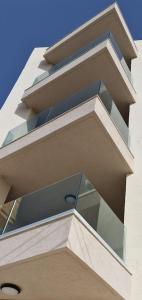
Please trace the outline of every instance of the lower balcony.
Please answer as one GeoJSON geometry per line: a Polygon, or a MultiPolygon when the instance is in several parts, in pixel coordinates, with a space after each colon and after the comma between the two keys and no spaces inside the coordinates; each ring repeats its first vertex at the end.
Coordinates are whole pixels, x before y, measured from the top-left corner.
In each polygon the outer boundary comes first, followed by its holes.
{"type": "MultiPolygon", "coordinates": [[[[1,283],[10,282],[19,286],[22,292],[18,295],[18,299],[70,299],[84,299],[92,300],[96,299],[105,300],[129,299],[130,285],[131,274],[126,267],[123,261],[124,256],[125,234],[124,225],[114,213],[100,195],[89,180],[83,174],[77,174],[59,182],[18,199],[4,205],[0,213],[0,221],[1,231],[0,246],[1,250],[0,257],[0,273],[1,283]]],[[[0,291],[0,299],[11,299],[11,297],[6,296],[0,291]]]]}
{"type": "Polygon", "coordinates": [[[65,100],[58,105],[46,111],[18,127],[10,131],[4,143],[6,145],[0,149],[0,174],[9,185],[11,189],[8,195],[7,201],[13,200],[26,194],[36,190],[79,172],[85,173],[90,179],[118,216],[123,220],[123,212],[125,196],[125,180],[127,175],[133,172],[133,156],[128,145],[129,139],[128,128],[120,114],[116,106],[104,86],[99,84],[99,89],[96,90],[96,86],[91,86],[86,90],[81,91],[70,98],[65,100]]]}

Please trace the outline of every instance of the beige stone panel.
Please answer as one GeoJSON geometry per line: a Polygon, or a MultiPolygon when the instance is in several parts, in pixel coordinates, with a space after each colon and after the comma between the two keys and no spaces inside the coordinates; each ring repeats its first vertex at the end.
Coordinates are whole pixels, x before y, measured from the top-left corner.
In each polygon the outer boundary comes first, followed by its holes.
{"type": "MultiPolygon", "coordinates": [[[[85,221],[81,218],[79,214],[71,212],[71,214],[61,216],[51,220],[47,219],[47,223],[40,225],[40,223],[36,224],[20,232],[16,232],[0,240],[1,255],[0,264],[0,273],[1,283],[6,282],[11,282],[20,286],[22,290],[18,297],[20,299],[37,299],[46,300],[67,299],[71,300],[75,298],[85,300],[101,299],[102,300],[128,300],[130,280],[131,275],[125,265],[110,248],[85,221]]],[[[0,291],[0,299],[8,299],[3,295],[0,291]]]]}

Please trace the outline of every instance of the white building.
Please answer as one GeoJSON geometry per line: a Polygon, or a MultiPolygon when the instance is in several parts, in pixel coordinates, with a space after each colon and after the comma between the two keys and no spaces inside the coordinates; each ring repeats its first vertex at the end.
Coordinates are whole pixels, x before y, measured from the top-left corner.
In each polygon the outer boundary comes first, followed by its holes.
{"type": "Polygon", "coordinates": [[[142,41],[134,41],[117,4],[113,4],[60,41],[49,48],[35,48],[24,69],[0,112],[0,236],[0,299],[47,300],[111,300],[115,299],[136,300],[142,299],[142,160],[142,81],[141,77],[142,63],[142,41]]]}

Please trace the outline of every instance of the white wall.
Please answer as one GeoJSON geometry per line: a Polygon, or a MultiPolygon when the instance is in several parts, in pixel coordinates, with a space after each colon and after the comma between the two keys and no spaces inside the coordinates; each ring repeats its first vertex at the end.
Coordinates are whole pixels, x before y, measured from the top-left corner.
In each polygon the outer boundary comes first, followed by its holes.
{"type": "Polygon", "coordinates": [[[138,48],[138,58],[132,60],[132,74],[134,86],[136,90],[137,94],[137,100],[136,104],[132,105],[130,109],[130,130],[132,149],[135,159],[135,167],[134,174],[127,178],[126,191],[125,219],[126,231],[126,262],[133,274],[131,296],[131,300],[142,300],[142,41],[139,41],[135,43],[138,48]]]}
{"type": "Polygon", "coordinates": [[[21,98],[24,92],[24,90],[31,86],[35,78],[39,75],[48,70],[50,66],[47,65],[43,57],[46,48],[35,48],[32,53],[23,70],[15,85],[12,90],[3,106],[0,111],[0,145],[2,144],[9,130],[22,123],[27,119],[33,114],[34,114],[31,110],[26,108],[24,104],[21,102],[21,98]]]}

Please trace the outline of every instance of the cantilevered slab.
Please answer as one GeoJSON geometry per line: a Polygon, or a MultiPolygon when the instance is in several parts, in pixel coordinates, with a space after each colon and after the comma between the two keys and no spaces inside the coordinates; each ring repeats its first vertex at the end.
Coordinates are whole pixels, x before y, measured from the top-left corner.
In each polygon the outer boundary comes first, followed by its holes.
{"type": "Polygon", "coordinates": [[[56,63],[68,56],[91,41],[95,40],[98,37],[107,31],[112,33],[118,44],[124,56],[127,61],[137,56],[137,51],[136,46],[118,6],[115,2],[114,4],[110,6],[102,12],[81,26],[61,40],[54,45],[47,49],[44,57],[46,58],[47,62],[55,64],[56,63]]]}
{"type": "MultiPolygon", "coordinates": [[[[67,299],[92,300],[96,299],[107,300],[116,300],[129,299],[131,275],[125,265],[90,226],[75,212],[65,213],[63,217],[57,216],[51,220],[47,219],[47,223],[34,225],[26,230],[15,234],[0,240],[0,274],[1,282],[11,282],[16,284],[22,288],[21,292],[18,296],[18,299],[44,300],[48,300],[52,299],[56,300],[61,299],[65,300],[67,299]]],[[[0,291],[0,299],[9,299],[5,296],[0,291]]],[[[11,300],[16,298],[10,297],[11,300]]]]}
{"type": "Polygon", "coordinates": [[[128,78],[109,39],[107,39],[101,43],[97,46],[75,60],[60,69],[53,74],[44,79],[35,85],[26,90],[23,96],[23,101],[30,107],[36,111],[41,111],[49,106],[51,106],[78,91],[93,83],[97,80],[102,80],[113,98],[122,114],[125,118],[125,112],[128,111],[128,106],[135,101],[136,94],[132,85],[128,78]]]}
{"type": "Polygon", "coordinates": [[[52,183],[78,172],[84,172],[104,198],[119,216],[122,217],[125,186],[125,175],[132,173],[133,167],[133,157],[129,149],[122,138],[100,100],[98,96],[91,100],[75,108],[23,137],[16,141],[0,149],[0,173],[4,176],[12,188],[8,199],[14,199],[52,183]]]}

